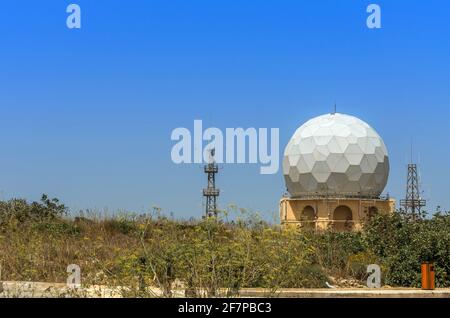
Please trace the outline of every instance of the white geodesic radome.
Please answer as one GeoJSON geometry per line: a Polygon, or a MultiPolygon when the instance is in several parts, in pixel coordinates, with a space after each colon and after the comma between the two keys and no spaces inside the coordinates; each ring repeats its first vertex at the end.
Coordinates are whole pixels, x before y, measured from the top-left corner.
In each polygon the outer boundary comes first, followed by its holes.
{"type": "Polygon", "coordinates": [[[287,188],[292,197],[323,196],[354,197],[379,197],[386,185],[389,172],[389,162],[387,150],[383,141],[376,131],[363,121],[353,116],[337,113],[320,116],[309,120],[296,131],[286,147],[283,160],[283,172],[287,188]]]}

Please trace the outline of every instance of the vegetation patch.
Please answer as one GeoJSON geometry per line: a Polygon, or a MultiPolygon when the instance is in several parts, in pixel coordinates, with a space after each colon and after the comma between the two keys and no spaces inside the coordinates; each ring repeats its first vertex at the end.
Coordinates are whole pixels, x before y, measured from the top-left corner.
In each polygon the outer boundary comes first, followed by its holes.
{"type": "Polygon", "coordinates": [[[240,288],[261,287],[275,291],[280,288],[321,288],[344,280],[365,284],[367,264],[381,265],[383,284],[393,286],[420,287],[420,265],[422,261],[435,261],[437,287],[450,287],[450,214],[438,213],[432,217],[414,221],[399,213],[375,216],[364,227],[364,231],[357,233],[314,232],[310,231],[300,232],[294,229],[282,230],[277,226],[266,223],[256,215],[240,210],[238,218],[231,222],[226,222],[220,219],[204,219],[196,221],[178,221],[167,218],[158,212],[140,215],[123,215],[105,218],[79,216],[74,218],[67,216],[67,208],[56,200],[43,196],[41,202],[30,203],[16,199],[0,203],[0,250],[1,280],[57,282],[65,282],[67,278],[66,268],[70,264],[80,265],[83,285],[127,286],[126,296],[150,296],[148,287],[159,287],[170,297],[173,286],[186,290],[189,296],[199,295],[206,290],[209,295],[215,295],[219,289],[226,288],[230,295],[235,295],[240,288]]]}

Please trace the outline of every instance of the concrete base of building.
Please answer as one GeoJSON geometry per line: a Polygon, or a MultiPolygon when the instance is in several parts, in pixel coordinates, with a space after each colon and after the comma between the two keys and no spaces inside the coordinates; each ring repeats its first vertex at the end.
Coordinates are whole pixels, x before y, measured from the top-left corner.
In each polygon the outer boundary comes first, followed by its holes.
{"type": "Polygon", "coordinates": [[[377,198],[369,199],[365,198],[315,197],[310,197],[306,198],[282,198],[280,201],[280,218],[282,226],[293,226],[303,229],[324,230],[347,231],[357,231],[362,229],[364,222],[374,215],[381,213],[393,213],[395,209],[395,200],[391,198],[377,198]]]}

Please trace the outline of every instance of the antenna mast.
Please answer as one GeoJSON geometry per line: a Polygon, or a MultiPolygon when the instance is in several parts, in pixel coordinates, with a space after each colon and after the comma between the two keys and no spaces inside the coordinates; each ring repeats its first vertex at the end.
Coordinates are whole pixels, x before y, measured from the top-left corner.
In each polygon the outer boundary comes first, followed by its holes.
{"type": "Polygon", "coordinates": [[[218,171],[218,166],[215,161],[215,148],[209,150],[210,155],[208,164],[204,165],[204,171],[207,175],[208,182],[207,187],[203,189],[203,196],[206,197],[206,217],[210,217],[217,216],[217,198],[219,195],[219,189],[216,189],[215,184],[215,176],[218,171]]]}
{"type": "Polygon", "coordinates": [[[408,166],[407,180],[406,191],[406,195],[405,199],[400,201],[400,204],[404,209],[407,215],[411,216],[413,221],[421,217],[421,213],[422,207],[426,206],[426,200],[422,200],[419,189],[419,181],[417,169],[417,165],[412,163],[412,143],[411,145],[411,160],[408,166]]]}

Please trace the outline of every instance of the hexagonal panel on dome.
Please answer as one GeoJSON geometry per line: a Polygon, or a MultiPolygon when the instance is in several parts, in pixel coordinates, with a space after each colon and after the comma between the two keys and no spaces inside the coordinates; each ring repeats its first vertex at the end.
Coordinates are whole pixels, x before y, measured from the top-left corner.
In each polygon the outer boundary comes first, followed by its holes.
{"type": "Polygon", "coordinates": [[[379,196],[383,190],[387,182],[389,170],[389,161],[386,146],[377,132],[366,123],[355,117],[343,114],[335,113],[321,116],[311,119],[299,128],[286,146],[283,161],[283,172],[287,188],[292,197],[299,197],[311,195],[326,195],[333,194],[343,196],[350,196],[372,197],[379,196]]]}
{"type": "Polygon", "coordinates": [[[291,182],[299,182],[300,174],[297,167],[293,166],[291,166],[289,170],[289,174],[291,182]]]}
{"type": "Polygon", "coordinates": [[[331,170],[326,161],[320,161],[316,162],[312,170],[312,173],[314,177],[317,181],[319,183],[326,183],[327,180],[331,174],[331,170]]]}
{"type": "Polygon", "coordinates": [[[354,166],[350,166],[346,172],[346,176],[347,176],[349,181],[359,181],[362,175],[361,167],[357,165],[352,165],[354,166]]]}

